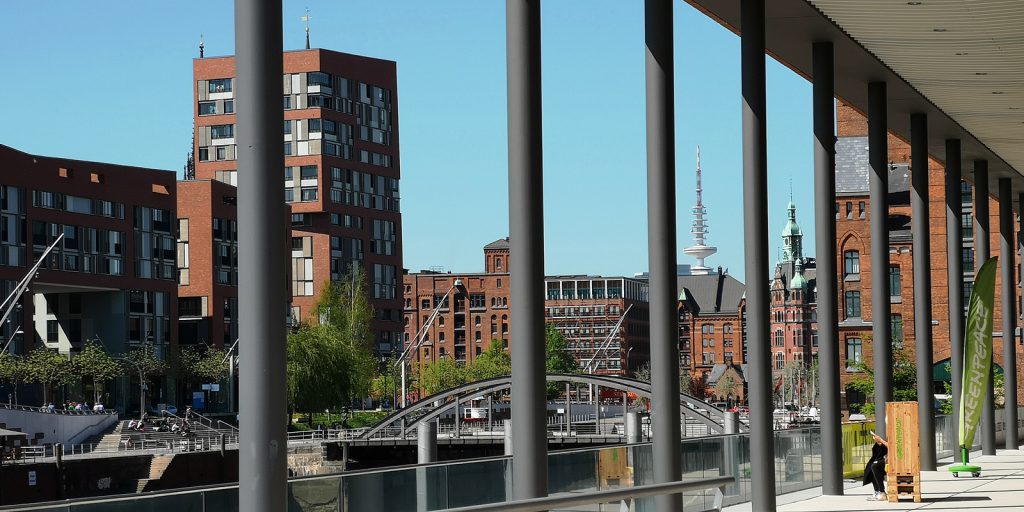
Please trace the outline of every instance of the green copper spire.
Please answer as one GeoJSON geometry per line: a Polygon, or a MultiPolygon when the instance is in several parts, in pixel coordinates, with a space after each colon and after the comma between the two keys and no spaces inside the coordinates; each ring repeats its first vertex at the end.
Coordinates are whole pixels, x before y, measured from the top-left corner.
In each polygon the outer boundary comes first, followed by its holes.
{"type": "Polygon", "coordinates": [[[796,221],[796,208],[795,204],[791,199],[788,205],[787,222],[782,234],[783,242],[783,247],[782,262],[789,262],[802,259],[802,231],[796,221]]]}

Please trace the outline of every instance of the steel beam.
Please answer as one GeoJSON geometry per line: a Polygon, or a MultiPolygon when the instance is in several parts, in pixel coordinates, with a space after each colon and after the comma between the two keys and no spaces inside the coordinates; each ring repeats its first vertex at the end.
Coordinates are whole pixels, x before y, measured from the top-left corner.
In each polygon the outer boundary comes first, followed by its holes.
{"type": "Polygon", "coordinates": [[[287,509],[286,369],[285,365],[287,297],[281,290],[281,281],[287,274],[285,239],[287,235],[285,222],[286,208],[281,196],[280,172],[284,165],[282,112],[281,108],[283,64],[282,6],[280,0],[235,0],[235,17],[237,82],[234,87],[237,110],[237,129],[240,339],[244,342],[240,365],[239,508],[243,511],[274,512],[287,509]]]}
{"type": "MultiPolygon", "coordinates": [[[[671,0],[645,0],[645,69],[649,276],[649,311],[653,441],[654,445],[653,474],[655,484],[678,480],[682,474],[679,392],[678,324],[676,267],[677,263],[676,240],[675,173],[673,12],[671,0]]],[[[676,512],[682,510],[682,496],[675,494],[655,497],[655,507],[658,512],[676,512]]]]}
{"type": "Polygon", "coordinates": [[[748,341],[748,399],[750,410],[750,448],[752,483],[752,509],[760,511],[776,511],[774,449],[772,417],[771,355],[769,333],[769,275],[767,181],[765,54],[765,0],[742,0],[740,5],[741,15],[741,74],[743,161],[743,209],[748,341]]]}
{"type": "Polygon", "coordinates": [[[999,178],[998,182],[999,204],[1000,258],[1002,312],[1004,392],[1004,403],[1005,445],[1006,449],[1014,450],[1018,449],[1019,442],[1017,425],[1018,417],[1017,411],[1016,352],[1016,321],[1017,317],[1016,298],[1017,282],[1015,276],[1014,216],[1012,186],[1010,178],[999,178]]]}
{"type": "Polygon", "coordinates": [[[936,471],[936,457],[934,413],[932,400],[923,398],[931,396],[933,387],[933,348],[932,327],[930,223],[928,210],[929,194],[927,115],[920,113],[911,115],[911,186],[914,306],[914,328],[916,347],[917,388],[919,392],[919,422],[920,458],[921,469],[925,471],[936,471]]]}
{"type": "Polygon", "coordinates": [[[547,468],[545,350],[544,294],[543,171],[541,77],[541,33],[540,0],[506,0],[506,31],[508,115],[509,230],[511,243],[510,274],[512,293],[512,331],[516,333],[516,346],[512,353],[512,395],[515,405],[512,412],[513,494],[515,500],[547,496],[547,468]]]}
{"type": "MultiPolygon", "coordinates": [[[[959,139],[947,139],[946,143],[945,182],[947,260],[947,289],[949,322],[950,358],[952,389],[953,415],[958,414],[962,385],[964,326],[963,282],[962,248],[963,244],[961,228],[962,203],[961,184],[962,179],[961,156],[961,144],[959,139]]],[[[958,443],[959,425],[957,421],[953,421],[952,436],[954,445],[953,449],[955,462],[961,460],[960,450],[956,448],[958,443]]]]}
{"type": "Polygon", "coordinates": [[[839,340],[838,335],[838,294],[835,203],[835,153],[834,52],[832,42],[821,42],[813,44],[813,80],[812,103],[813,107],[815,227],[817,262],[817,303],[819,347],[818,352],[820,387],[822,454],[822,486],[824,495],[840,495],[844,494],[843,485],[841,431],[839,340]]]}
{"type": "Polygon", "coordinates": [[[889,173],[887,140],[888,136],[887,123],[886,84],[882,82],[873,82],[868,85],[869,108],[868,113],[868,134],[870,206],[871,285],[872,289],[871,308],[873,368],[874,372],[875,431],[882,437],[886,436],[885,403],[892,400],[892,335],[889,272],[890,268],[888,218],[889,210],[888,191],[889,173]]]}
{"type": "MultiPolygon", "coordinates": [[[[990,242],[990,215],[989,200],[988,163],[984,160],[974,160],[974,200],[973,215],[974,219],[975,267],[975,274],[985,262],[991,257],[990,242]]],[[[993,384],[990,371],[990,377],[987,386],[981,414],[980,426],[983,455],[996,455],[995,422],[993,384]]],[[[991,369],[992,352],[990,350],[989,357],[991,369]]]]}

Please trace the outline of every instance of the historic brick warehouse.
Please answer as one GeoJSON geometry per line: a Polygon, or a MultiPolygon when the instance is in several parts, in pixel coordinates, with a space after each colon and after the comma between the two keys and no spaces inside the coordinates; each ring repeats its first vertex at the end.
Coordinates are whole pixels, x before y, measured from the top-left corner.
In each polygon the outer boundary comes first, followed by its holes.
{"type": "MultiPolygon", "coordinates": [[[[840,354],[846,361],[841,377],[845,386],[857,373],[853,362],[872,364],[871,344],[871,276],[869,222],[871,207],[868,195],[867,120],[862,114],[839,102],[837,110],[838,135],[836,163],[837,211],[837,249],[840,296],[840,354]]],[[[890,134],[888,139],[890,167],[889,198],[890,267],[889,271],[891,318],[894,345],[905,347],[909,360],[913,362],[915,345],[912,249],[909,185],[911,172],[909,144],[890,134]]],[[[930,196],[928,223],[931,235],[931,291],[933,327],[935,393],[942,393],[942,381],[950,381],[948,366],[950,355],[946,234],[944,165],[931,157],[928,167],[930,196]]],[[[965,181],[961,184],[963,213],[960,225],[964,239],[962,250],[964,278],[963,302],[966,307],[978,262],[975,258],[975,205],[971,184],[965,181]]],[[[1001,301],[995,300],[993,358],[997,372],[1002,373],[1003,343],[1001,301]]],[[[998,202],[989,197],[990,249],[992,256],[999,256],[998,202]]],[[[864,398],[847,391],[846,403],[862,403],[864,398]]],[[[1001,279],[997,272],[996,297],[1000,297],[1001,279]]]]}

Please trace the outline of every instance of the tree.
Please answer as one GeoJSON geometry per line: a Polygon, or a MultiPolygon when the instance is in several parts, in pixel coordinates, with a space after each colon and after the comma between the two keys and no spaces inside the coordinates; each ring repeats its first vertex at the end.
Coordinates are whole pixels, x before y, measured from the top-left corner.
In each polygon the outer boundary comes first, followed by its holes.
{"type": "Polygon", "coordinates": [[[714,388],[716,398],[720,399],[735,398],[736,392],[738,385],[735,379],[731,373],[725,373],[717,382],[714,388]]]}
{"type": "Polygon", "coordinates": [[[432,362],[428,362],[419,367],[415,368],[416,378],[419,387],[427,397],[466,383],[468,375],[466,367],[449,358],[445,357],[432,362]]]}
{"type": "Polygon", "coordinates": [[[579,369],[575,360],[568,350],[568,343],[562,334],[551,324],[546,324],[546,371],[549,373],[579,373],[579,369]]]}
{"type": "Polygon", "coordinates": [[[103,389],[109,381],[122,374],[121,367],[114,358],[109,355],[100,345],[94,342],[88,342],[83,347],[81,351],[72,358],[73,370],[80,376],[89,376],[93,381],[94,402],[99,402],[103,389]]]}
{"type": "Polygon", "coordinates": [[[492,339],[487,349],[477,356],[467,368],[468,377],[470,381],[475,381],[511,375],[511,359],[509,353],[504,349],[503,342],[497,339],[492,339]]]}
{"type": "Polygon", "coordinates": [[[50,350],[44,346],[40,346],[28,354],[24,361],[26,366],[27,381],[42,384],[44,402],[52,400],[49,393],[52,386],[58,386],[74,382],[74,373],[69,359],[54,350],[50,350]]]}
{"type": "Polygon", "coordinates": [[[14,355],[8,352],[5,352],[0,355],[0,383],[6,383],[12,385],[15,405],[18,403],[17,396],[17,386],[28,381],[28,369],[23,357],[14,355]]]}
{"type": "MultiPolygon", "coordinates": [[[[898,401],[917,401],[918,394],[916,386],[916,365],[899,343],[893,350],[893,400],[898,401]]],[[[866,398],[866,402],[859,410],[866,415],[873,415],[875,411],[874,402],[874,385],[873,366],[862,361],[855,363],[847,362],[848,365],[860,373],[849,382],[849,387],[864,394],[866,398]]]]}
{"type": "Polygon", "coordinates": [[[708,394],[708,386],[706,374],[695,377],[687,373],[681,374],[689,376],[689,381],[686,390],[690,395],[703,400],[707,398],[708,394]]]}

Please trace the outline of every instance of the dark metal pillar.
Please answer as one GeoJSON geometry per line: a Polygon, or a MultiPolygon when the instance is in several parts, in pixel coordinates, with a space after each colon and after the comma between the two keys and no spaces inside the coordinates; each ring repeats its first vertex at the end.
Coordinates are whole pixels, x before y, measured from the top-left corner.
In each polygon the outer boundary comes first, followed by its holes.
{"type": "MultiPolygon", "coordinates": [[[[945,180],[947,261],[947,284],[949,323],[950,355],[953,415],[958,415],[962,385],[964,326],[963,282],[961,217],[962,213],[962,204],[961,183],[962,179],[961,158],[961,144],[959,139],[947,139],[946,144],[945,180]]],[[[959,426],[957,421],[952,421],[952,432],[954,460],[961,461],[960,450],[956,449],[959,433],[959,426]]]]}
{"type": "MultiPolygon", "coordinates": [[[[975,242],[975,273],[991,257],[990,242],[990,220],[988,170],[987,160],[974,160],[974,205],[973,212],[975,228],[974,232],[975,242]]],[[[980,426],[983,455],[996,455],[994,396],[991,372],[986,391],[981,415],[980,426]]],[[[991,369],[991,360],[993,355],[990,351],[989,357],[991,369]]]]}
{"type": "Polygon", "coordinates": [[[772,414],[771,358],[769,334],[769,281],[767,183],[765,61],[765,0],[741,0],[741,68],[743,163],[743,207],[748,340],[748,398],[750,409],[750,448],[752,483],[752,509],[760,511],[776,511],[774,449],[772,414]]]}
{"type": "Polygon", "coordinates": [[[1004,391],[1005,448],[1012,450],[1018,449],[1017,409],[1016,354],[1016,294],[1014,228],[1013,196],[1010,178],[1000,178],[998,182],[999,206],[1000,254],[1002,312],[1004,391]]]}
{"type": "Polygon", "coordinates": [[[840,495],[844,494],[842,464],[839,349],[838,330],[838,299],[835,203],[834,53],[832,42],[821,42],[813,44],[813,99],[815,228],[817,260],[817,303],[819,346],[818,356],[819,362],[822,448],[822,486],[824,495],[840,495]]]}
{"type": "MultiPolygon", "coordinates": [[[[676,271],[677,258],[676,245],[674,95],[673,9],[671,0],[645,0],[645,48],[647,179],[648,213],[650,349],[652,388],[652,424],[654,449],[653,474],[655,484],[676,481],[682,477],[680,430],[677,290],[676,271]]],[[[655,502],[657,512],[682,511],[681,494],[657,496],[655,502]]]]}
{"type": "Polygon", "coordinates": [[[282,113],[281,108],[283,64],[282,6],[280,0],[235,0],[235,14],[237,83],[234,88],[236,93],[239,233],[239,282],[240,338],[245,347],[241,352],[240,393],[239,510],[273,512],[286,509],[287,472],[286,405],[286,328],[287,296],[282,292],[280,279],[288,274],[284,247],[286,205],[281,199],[280,169],[284,166],[282,113]]]}
{"type": "Polygon", "coordinates": [[[888,196],[889,168],[888,162],[886,86],[885,82],[871,82],[868,87],[868,128],[869,164],[871,171],[869,178],[870,198],[871,280],[872,292],[871,303],[872,343],[874,378],[876,431],[882,438],[886,436],[885,404],[893,398],[892,381],[892,334],[889,273],[890,269],[888,220],[889,206],[888,196]]]}
{"type": "Polygon", "coordinates": [[[513,486],[515,500],[547,496],[547,467],[545,353],[543,212],[543,178],[541,96],[541,33],[540,0],[506,0],[507,93],[508,97],[509,221],[512,258],[510,262],[513,316],[511,328],[516,334],[516,346],[512,353],[513,380],[511,390],[515,406],[512,414],[513,486]]]}
{"type": "Polygon", "coordinates": [[[936,470],[936,453],[933,403],[930,399],[933,387],[933,358],[930,244],[930,231],[928,207],[929,193],[927,115],[911,114],[911,190],[913,251],[914,327],[916,345],[917,387],[919,395],[919,418],[920,464],[922,471],[932,471],[936,470]]]}

